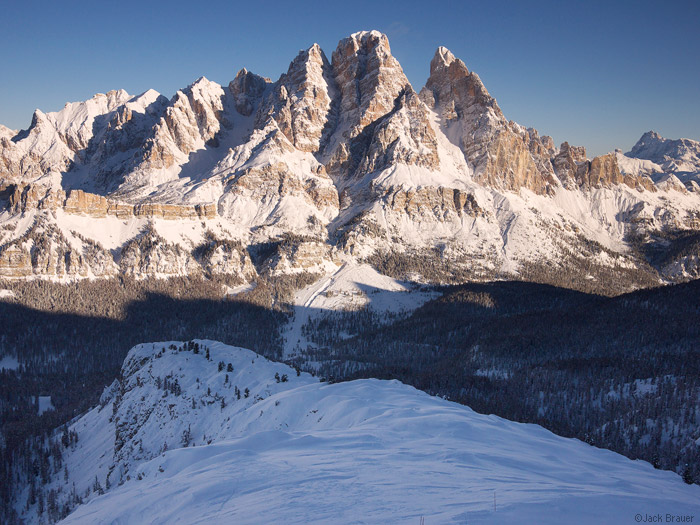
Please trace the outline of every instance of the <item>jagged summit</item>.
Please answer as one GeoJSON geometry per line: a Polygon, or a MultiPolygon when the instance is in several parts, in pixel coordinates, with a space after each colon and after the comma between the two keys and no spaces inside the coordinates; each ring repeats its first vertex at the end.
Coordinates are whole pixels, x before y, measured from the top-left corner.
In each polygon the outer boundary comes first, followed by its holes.
{"type": "Polygon", "coordinates": [[[388,37],[383,33],[377,30],[367,30],[363,31],[359,31],[352,34],[348,37],[340,40],[338,47],[340,47],[344,42],[351,41],[358,43],[370,43],[370,45],[380,45],[384,46],[389,50],[390,50],[388,37]]]}
{"type": "Polygon", "coordinates": [[[644,133],[633,147],[631,151],[626,154],[631,157],[637,157],[641,154],[644,154],[645,150],[651,147],[657,147],[658,143],[666,141],[661,135],[651,129],[650,131],[644,133]]]}
{"type": "Polygon", "coordinates": [[[628,157],[644,159],[651,161],[661,166],[664,171],[676,173],[695,173],[700,172],[700,142],[684,138],[674,140],[665,138],[654,131],[648,131],[642,135],[631,151],[625,154],[628,157]]]}
{"type": "Polygon", "coordinates": [[[449,67],[456,59],[454,55],[446,48],[440,45],[436,51],[434,56],[430,64],[430,74],[432,75],[440,69],[449,67]]]}
{"type": "Polygon", "coordinates": [[[229,83],[228,88],[233,97],[236,110],[243,116],[250,116],[254,109],[256,101],[260,98],[271,80],[249,72],[246,68],[242,68],[236,75],[234,79],[229,83]]]}

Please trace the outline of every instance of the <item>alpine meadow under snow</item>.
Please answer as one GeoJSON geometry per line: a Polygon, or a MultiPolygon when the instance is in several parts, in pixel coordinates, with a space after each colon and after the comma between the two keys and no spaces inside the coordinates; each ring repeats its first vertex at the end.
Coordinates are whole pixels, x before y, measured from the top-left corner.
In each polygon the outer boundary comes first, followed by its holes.
{"type": "Polygon", "coordinates": [[[680,519],[700,515],[700,142],[645,133],[632,149],[589,158],[584,147],[561,143],[508,119],[475,72],[443,46],[435,50],[425,87],[413,89],[382,32],[362,31],[343,39],[329,56],[316,44],[299,52],[276,82],[243,68],[224,86],[202,77],[169,98],[151,90],[135,96],[118,89],[46,114],[37,109],[27,130],[0,130],[0,521],[11,523],[310,523],[466,523],[623,523],[658,514],[680,519]]]}

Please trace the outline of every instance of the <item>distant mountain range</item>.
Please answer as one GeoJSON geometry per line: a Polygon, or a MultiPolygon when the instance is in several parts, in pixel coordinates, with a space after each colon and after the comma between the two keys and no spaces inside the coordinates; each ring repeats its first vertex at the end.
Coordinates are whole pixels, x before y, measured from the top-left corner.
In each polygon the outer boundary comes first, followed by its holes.
{"type": "Polygon", "coordinates": [[[329,59],[317,44],[299,53],[277,82],[242,69],[226,87],[201,78],[169,99],[152,90],[134,97],[120,89],[51,113],[35,112],[29,130],[0,130],[0,277],[21,278],[39,277],[62,281],[125,274],[137,277],[227,273],[249,283],[260,273],[335,272],[342,264],[402,258],[415,261],[415,253],[426,259],[409,269],[412,277],[426,280],[442,262],[450,267],[435,278],[451,282],[499,277],[538,280],[560,273],[577,287],[605,290],[611,279],[628,289],[699,276],[697,233],[700,228],[700,143],[687,139],[667,140],[649,131],[627,155],[617,152],[589,159],[584,148],[564,143],[556,148],[551,138],[507,119],[476,73],[441,46],[433,56],[428,83],[418,92],[409,83],[383,34],[370,30],[342,39],[329,59]],[[253,264],[252,247],[284,241],[289,250],[273,250],[262,264],[253,264]]]}

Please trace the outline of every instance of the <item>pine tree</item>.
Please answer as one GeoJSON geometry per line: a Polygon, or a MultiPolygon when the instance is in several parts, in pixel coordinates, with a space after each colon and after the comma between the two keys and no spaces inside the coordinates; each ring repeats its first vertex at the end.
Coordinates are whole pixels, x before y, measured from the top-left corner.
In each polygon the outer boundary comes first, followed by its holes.
{"type": "Polygon", "coordinates": [[[189,424],[187,430],[183,431],[182,437],[181,439],[181,443],[184,447],[188,447],[190,443],[191,439],[191,428],[189,424]]]}
{"type": "Polygon", "coordinates": [[[684,482],[688,484],[692,484],[695,482],[693,476],[692,472],[689,465],[687,464],[686,463],[682,476],[684,482]]]}

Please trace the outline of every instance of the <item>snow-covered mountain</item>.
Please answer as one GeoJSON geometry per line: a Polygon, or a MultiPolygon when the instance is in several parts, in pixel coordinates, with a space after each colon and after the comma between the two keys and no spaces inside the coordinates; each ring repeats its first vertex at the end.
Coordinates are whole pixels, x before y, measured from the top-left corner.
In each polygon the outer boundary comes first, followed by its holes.
{"type": "MultiPolygon", "coordinates": [[[[131,273],[140,277],[219,272],[237,275],[244,281],[255,278],[245,248],[294,234],[299,254],[315,254],[313,268],[323,273],[335,272],[342,264],[379,254],[434,253],[470,279],[499,276],[530,278],[542,269],[575,270],[583,280],[597,280],[595,268],[623,275],[637,270],[642,276],[628,286],[697,276],[697,267],[672,259],[654,270],[639,249],[640,239],[655,243],[670,231],[680,235],[700,229],[700,192],[687,171],[697,168],[697,142],[669,141],[647,133],[628,156],[614,153],[588,159],[584,148],[563,143],[558,149],[550,138],[507,119],[476,73],[442,46],[435,53],[426,85],[418,93],[407,80],[383,33],[358,32],[340,41],[330,60],[316,43],[299,54],[275,83],[242,68],[227,87],[201,78],[169,99],[151,90],[135,98],[119,90],[45,114],[36,110],[29,129],[17,132],[0,127],[0,200],[5,206],[0,218],[0,276],[15,278],[38,277],[65,280],[131,273]],[[144,246],[136,260],[123,255],[133,242],[144,246]],[[202,259],[201,253],[215,256],[215,262],[202,259]]],[[[307,256],[265,266],[278,274],[309,270],[307,256]]]]}
{"type": "Polygon", "coordinates": [[[682,190],[686,189],[696,192],[700,190],[700,142],[688,139],[671,140],[662,137],[654,131],[649,131],[642,136],[629,153],[623,154],[620,150],[616,150],[616,157],[622,173],[634,176],[649,176],[660,188],[682,190]]]}
{"type": "Polygon", "coordinates": [[[649,131],[642,136],[632,149],[626,156],[651,161],[662,167],[663,171],[684,174],[693,174],[698,175],[700,171],[700,142],[688,139],[673,140],[664,138],[654,131],[649,131]]]}
{"type": "Polygon", "coordinates": [[[574,440],[558,437],[538,426],[514,423],[497,417],[478,414],[466,407],[428,395],[396,381],[362,380],[330,385],[244,349],[202,340],[138,345],[128,353],[119,379],[106,389],[98,406],[58,431],[51,441],[50,481],[39,489],[27,479],[15,505],[24,518],[34,522],[41,507],[43,518],[65,517],[65,523],[245,523],[278,522],[293,523],[418,522],[423,515],[427,523],[465,522],[474,523],[558,523],[625,522],[637,515],[691,515],[700,512],[700,487],[686,485],[677,475],[574,440]]]}

